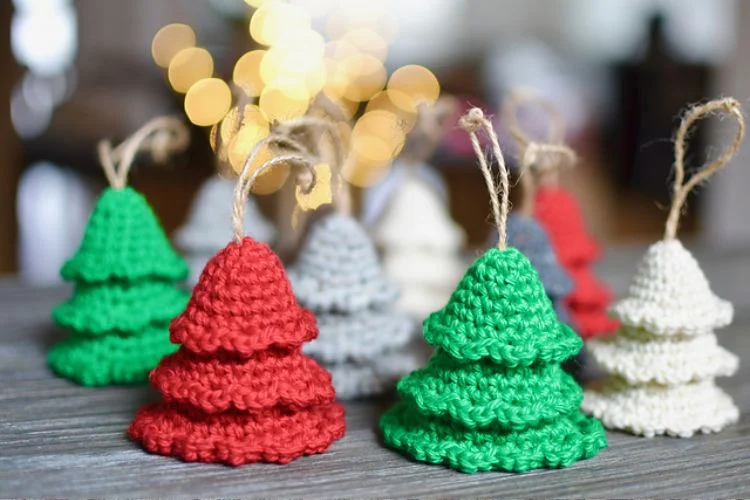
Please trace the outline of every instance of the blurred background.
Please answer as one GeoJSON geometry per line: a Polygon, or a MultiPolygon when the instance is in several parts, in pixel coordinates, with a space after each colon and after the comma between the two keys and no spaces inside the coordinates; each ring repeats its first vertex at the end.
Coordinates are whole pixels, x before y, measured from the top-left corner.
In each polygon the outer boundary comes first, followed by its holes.
{"type": "MultiPolygon", "coordinates": [[[[306,12],[300,30],[314,29],[325,41],[326,54],[344,47],[336,42],[348,39],[372,64],[375,83],[366,96],[334,95],[352,117],[361,116],[385,85],[385,77],[406,66],[425,68],[438,79],[441,96],[454,95],[459,108],[478,104],[494,116],[509,89],[519,86],[531,88],[558,104],[566,120],[566,141],[580,154],[580,164],[564,176],[563,183],[579,197],[591,232],[609,245],[649,242],[661,237],[669,196],[669,174],[673,160],[672,135],[687,104],[723,95],[734,96],[747,105],[750,92],[750,60],[742,54],[750,48],[750,3],[733,0],[385,0],[376,2],[325,0],[288,1],[306,12]]],[[[0,90],[0,273],[16,273],[32,284],[56,283],[60,265],[77,247],[91,207],[105,182],[96,158],[96,142],[104,137],[121,140],[159,113],[186,116],[185,92],[196,79],[214,76],[231,82],[242,54],[278,46],[254,31],[252,18],[264,2],[234,0],[15,0],[0,3],[0,23],[7,34],[0,43],[0,90]],[[197,46],[189,69],[174,68],[175,49],[197,46]],[[178,23],[171,33],[160,29],[178,23]]],[[[692,200],[680,233],[720,252],[750,252],[750,195],[750,149],[745,145],[732,165],[692,200]]],[[[130,182],[147,196],[169,234],[184,222],[196,190],[216,170],[209,128],[193,115],[191,149],[164,168],[140,162],[130,182]]],[[[489,235],[487,191],[463,131],[451,127],[429,160],[447,186],[451,215],[466,231],[469,245],[480,247],[489,235]]],[[[692,139],[690,161],[696,165],[727,142],[721,123],[708,122],[692,139]]],[[[283,40],[296,31],[291,10],[277,15],[288,31],[274,36],[283,40]]],[[[273,194],[257,197],[261,209],[270,218],[277,209],[273,194]]],[[[258,89],[260,109],[268,120],[270,101],[258,89]]],[[[355,183],[357,204],[371,183],[355,183]]],[[[513,146],[502,133],[504,147],[512,157],[513,146]]],[[[403,72],[406,88],[413,73],[403,72]]]]}

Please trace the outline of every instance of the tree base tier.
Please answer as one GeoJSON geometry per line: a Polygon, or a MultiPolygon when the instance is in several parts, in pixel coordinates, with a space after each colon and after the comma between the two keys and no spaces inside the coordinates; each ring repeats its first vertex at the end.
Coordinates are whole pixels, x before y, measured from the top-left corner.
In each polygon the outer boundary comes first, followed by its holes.
{"type": "Polygon", "coordinates": [[[520,472],[542,468],[559,468],[568,466],[579,460],[593,457],[607,445],[605,432],[600,422],[576,411],[570,415],[543,426],[512,433],[497,433],[469,430],[440,421],[428,419],[403,402],[398,404],[381,418],[380,425],[386,444],[419,461],[435,464],[442,464],[466,473],[493,470],[497,471],[520,472]]]}
{"type": "Polygon", "coordinates": [[[659,435],[667,435],[675,437],[690,437],[696,433],[718,432],[727,425],[737,422],[740,413],[730,397],[714,384],[713,380],[671,387],[654,385],[642,386],[629,386],[620,378],[610,378],[599,387],[588,389],[584,392],[583,410],[600,419],[606,427],[648,437],[659,435]]]}
{"type": "Polygon", "coordinates": [[[304,411],[291,413],[275,408],[259,413],[246,413],[232,412],[210,415],[201,414],[173,404],[159,403],[143,407],[137,414],[129,429],[131,438],[141,443],[146,450],[152,453],[175,457],[188,462],[221,463],[234,466],[259,462],[267,462],[285,464],[301,456],[322,453],[335,441],[343,437],[345,429],[344,408],[338,403],[310,408],[304,411]]]}
{"type": "Polygon", "coordinates": [[[170,343],[166,326],[162,328],[151,328],[136,335],[123,336],[115,335],[89,337],[74,334],[52,347],[48,354],[48,364],[59,375],[85,386],[99,386],[142,383],[146,382],[151,371],[163,357],[176,351],[178,346],[170,343]]]}

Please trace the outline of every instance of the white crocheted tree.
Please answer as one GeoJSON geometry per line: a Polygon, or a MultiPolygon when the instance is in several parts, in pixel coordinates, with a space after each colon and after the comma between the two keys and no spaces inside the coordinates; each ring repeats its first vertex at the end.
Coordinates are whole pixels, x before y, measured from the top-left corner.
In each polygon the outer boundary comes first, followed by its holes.
{"type": "Polygon", "coordinates": [[[583,409],[601,420],[608,427],[650,437],[663,434],[688,438],[697,432],[716,432],[739,419],[739,412],[732,399],[714,383],[715,377],[733,375],[738,367],[738,357],[719,346],[714,330],[730,324],[733,314],[732,305],[716,296],[696,260],[675,236],[680,211],[687,195],[691,189],[725,164],[735,152],[743,136],[744,126],[740,127],[732,149],[683,184],[684,174],[683,160],[685,135],[693,122],[709,113],[720,110],[735,117],[742,123],[738,102],[733,99],[724,99],[693,108],[684,118],[677,135],[674,198],[664,238],[650,247],[638,268],[627,298],[615,304],[611,310],[612,315],[621,321],[621,327],[613,337],[592,340],[587,344],[590,353],[609,375],[602,385],[585,391],[583,409]]]}
{"type": "Polygon", "coordinates": [[[451,218],[446,207],[434,190],[415,175],[408,175],[398,188],[373,230],[373,236],[376,243],[383,251],[383,266],[387,275],[399,284],[402,293],[396,308],[419,320],[444,306],[467,267],[460,255],[465,239],[463,231],[451,218]]]}
{"type": "Polygon", "coordinates": [[[305,345],[305,352],[322,362],[332,375],[338,398],[349,399],[383,393],[392,389],[398,379],[423,363],[426,359],[424,346],[411,319],[392,310],[399,289],[385,277],[372,242],[360,224],[348,215],[333,213],[313,222],[295,263],[287,272],[299,302],[316,314],[320,333],[319,338],[305,345]]]}
{"type": "MultiPolygon", "coordinates": [[[[187,220],[175,233],[174,238],[175,243],[184,253],[191,269],[189,281],[192,285],[196,284],[207,261],[232,238],[231,215],[235,184],[234,180],[215,175],[204,181],[193,202],[187,220]]],[[[276,232],[274,228],[264,217],[253,200],[248,198],[244,221],[246,234],[261,242],[269,242],[274,239],[276,232]]]]}

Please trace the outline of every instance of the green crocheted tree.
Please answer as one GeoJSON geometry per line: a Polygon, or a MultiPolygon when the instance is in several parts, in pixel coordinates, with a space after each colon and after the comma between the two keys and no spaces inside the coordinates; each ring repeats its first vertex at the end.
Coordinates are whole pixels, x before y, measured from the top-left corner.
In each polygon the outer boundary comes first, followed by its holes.
{"type": "Polygon", "coordinates": [[[528,260],[516,249],[490,249],[470,267],[445,307],[429,316],[424,323],[424,338],[436,349],[427,366],[408,375],[397,386],[402,400],[381,418],[380,426],[387,444],[419,461],[444,464],[467,473],[491,470],[520,472],[543,467],[564,467],[593,456],[607,445],[605,433],[600,422],[581,413],[582,389],[561,367],[561,363],[577,354],[582,347],[582,341],[568,326],[559,322],[536,272],[528,260]]]}
{"type": "Polygon", "coordinates": [[[80,249],[61,269],[62,278],[76,283],[73,297],[53,310],[53,318],[58,325],[71,331],[69,337],[56,345],[49,352],[48,361],[53,370],[62,376],[87,386],[146,382],[149,373],[164,355],[174,352],[179,346],[169,343],[168,322],[184,309],[190,294],[176,286],[175,281],[184,279],[188,272],[187,264],[175,253],[154,214],[144,197],[129,187],[119,189],[107,188],[100,197],[90,218],[80,249]]]}

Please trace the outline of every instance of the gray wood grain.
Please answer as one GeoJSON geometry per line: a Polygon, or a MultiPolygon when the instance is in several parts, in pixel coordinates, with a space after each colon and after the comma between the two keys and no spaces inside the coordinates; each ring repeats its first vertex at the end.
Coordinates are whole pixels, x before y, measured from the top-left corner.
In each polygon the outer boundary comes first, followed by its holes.
{"type": "MultiPolygon", "coordinates": [[[[493,496],[516,497],[748,497],[750,491],[750,365],[746,361],[750,353],[750,258],[713,259],[699,256],[717,292],[739,305],[735,324],[719,333],[721,343],[744,359],[737,376],[719,381],[735,399],[743,413],[740,423],[717,434],[685,440],[669,438],[647,439],[609,432],[610,447],[598,456],[564,470],[536,471],[521,475],[487,473],[469,476],[440,467],[414,463],[381,446],[376,429],[377,418],[390,403],[388,399],[347,404],[348,433],[324,455],[303,458],[285,466],[259,464],[235,468],[213,465],[183,463],[173,459],[146,454],[124,434],[137,407],[158,396],[148,387],[85,389],[51,376],[44,364],[45,350],[63,335],[49,321],[49,310],[69,293],[67,288],[35,289],[0,279],[0,497],[197,497],[276,497],[280,496],[331,497],[440,497],[493,496]]],[[[601,267],[619,292],[623,292],[643,248],[613,253],[601,267]]]]}

